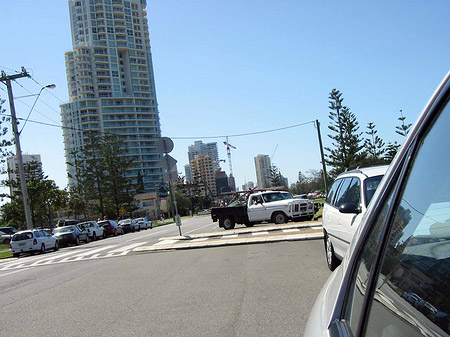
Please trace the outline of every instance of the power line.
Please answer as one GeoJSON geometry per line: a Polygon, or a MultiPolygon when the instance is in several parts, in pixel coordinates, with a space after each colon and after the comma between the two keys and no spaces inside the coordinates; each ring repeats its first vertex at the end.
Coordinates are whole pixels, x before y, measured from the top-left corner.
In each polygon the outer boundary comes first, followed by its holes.
{"type": "Polygon", "coordinates": [[[171,137],[169,138],[176,139],[183,139],[187,140],[196,139],[207,139],[216,138],[235,137],[239,137],[252,135],[261,134],[279,131],[297,127],[305,125],[312,123],[315,123],[315,121],[310,121],[308,122],[302,123],[284,127],[273,129],[261,131],[245,133],[228,135],[211,136],[185,137],[171,137]]]}
{"type": "MultiPolygon", "coordinates": [[[[254,135],[259,134],[269,133],[297,127],[313,123],[316,121],[311,121],[307,122],[293,125],[280,128],[261,131],[245,133],[240,134],[228,135],[230,137],[237,137],[254,135]]],[[[75,131],[82,131],[80,132],[91,131],[89,130],[81,129],[74,127],[67,127],[60,125],[52,124],[39,121],[32,120],[28,120],[28,122],[47,126],[56,127],[64,129],[67,129],[75,131]]],[[[227,136],[220,136],[195,136],[183,137],[169,137],[173,139],[178,139],[182,140],[183,139],[187,140],[196,139],[201,139],[222,138],[227,137],[227,136]]],[[[115,133],[103,132],[100,133],[107,134],[113,134],[115,133]]],[[[19,120],[25,120],[25,118],[16,118],[19,120]]],[[[94,130],[97,131],[99,130],[94,130]]]]}

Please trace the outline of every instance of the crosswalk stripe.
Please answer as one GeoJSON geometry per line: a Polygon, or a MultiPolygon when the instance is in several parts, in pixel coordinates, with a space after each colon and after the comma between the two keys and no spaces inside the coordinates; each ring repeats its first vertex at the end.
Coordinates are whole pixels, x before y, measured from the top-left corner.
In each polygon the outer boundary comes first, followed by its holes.
{"type": "Polygon", "coordinates": [[[148,242],[141,242],[133,244],[123,247],[121,247],[119,248],[109,252],[110,253],[116,253],[125,251],[129,251],[133,249],[134,248],[147,243],[148,242]]]}
{"type": "Polygon", "coordinates": [[[110,245],[95,249],[89,249],[80,253],[75,256],[77,257],[82,257],[94,254],[101,251],[110,249],[117,246],[118,245],[110,245]]]}

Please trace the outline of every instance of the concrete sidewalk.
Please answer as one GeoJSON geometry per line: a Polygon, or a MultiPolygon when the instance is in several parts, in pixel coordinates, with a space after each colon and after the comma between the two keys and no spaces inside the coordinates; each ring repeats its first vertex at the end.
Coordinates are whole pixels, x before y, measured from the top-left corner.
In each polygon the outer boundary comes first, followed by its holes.
{"type": "Polygon", "coordinates": [[[287,241],[310,240],[323,238],[322,223],[317,221],[312,221],[308,222],[290,223],[278,225],[271,224],[269,225],[259,225],[255,227],[247,227],[230,230],[223,230],[215,232],[186,235],[161,238],[159,242],[153,245],[137,247],[132,251],[139,252],[150,252],[166,250],[204,248],[230,245],[249,244],[272,242],[287,241]]]}

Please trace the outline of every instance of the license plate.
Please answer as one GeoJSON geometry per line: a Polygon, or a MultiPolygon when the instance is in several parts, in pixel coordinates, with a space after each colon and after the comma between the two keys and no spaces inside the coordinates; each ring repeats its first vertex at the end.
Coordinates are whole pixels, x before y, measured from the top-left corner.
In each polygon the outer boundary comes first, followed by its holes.
{"type": "Polygon", "coordinates": [[[19,246],[25,246],[25,243],[19,243],[19,246]]]}

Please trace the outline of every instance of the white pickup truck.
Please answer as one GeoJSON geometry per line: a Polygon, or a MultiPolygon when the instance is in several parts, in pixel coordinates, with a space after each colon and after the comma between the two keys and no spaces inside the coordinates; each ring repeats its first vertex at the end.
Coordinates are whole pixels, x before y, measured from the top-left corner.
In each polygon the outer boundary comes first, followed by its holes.
{"type": "Polygon", "coordinates": [[[283,191],[264,191],[250,194],[245,201],[241,204],[234,206],[212,208],[211,212],[211,216],[214,222],[219,221],[219,226],[225,229],[230,229],[234,228],[236,223],[245,225],[250,227],[257,223],[265,221],[270,221],[279,224],[288,222],[288,220],[309,220],[313,219],[315,212],[313,201],[306,199],[294,199],[290,193],[283,191]]]}

